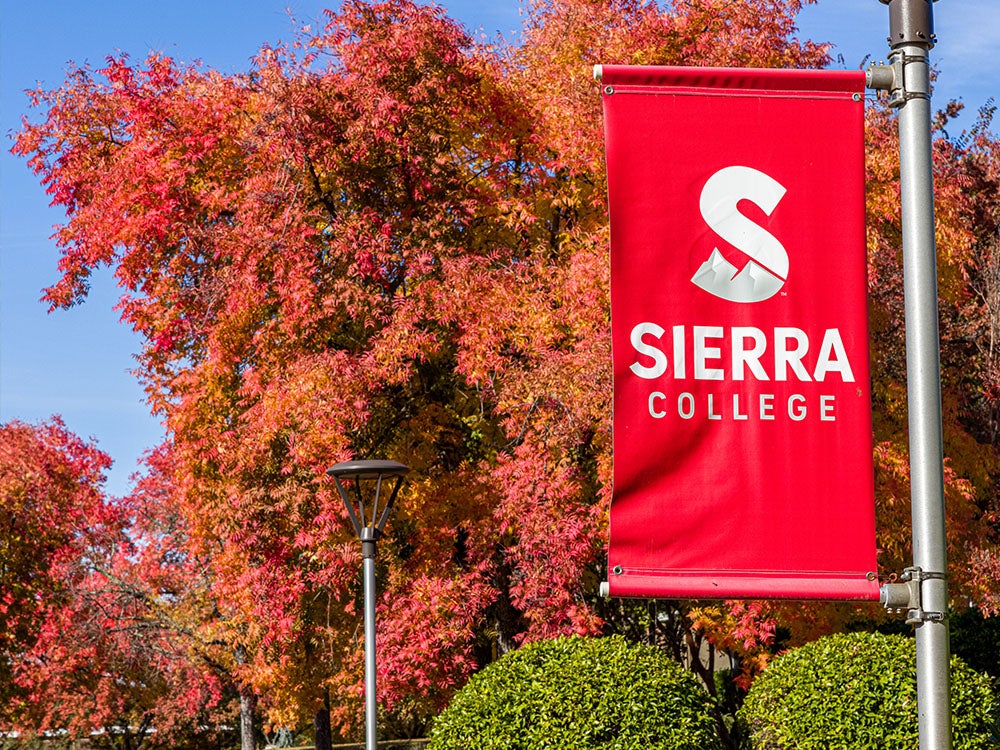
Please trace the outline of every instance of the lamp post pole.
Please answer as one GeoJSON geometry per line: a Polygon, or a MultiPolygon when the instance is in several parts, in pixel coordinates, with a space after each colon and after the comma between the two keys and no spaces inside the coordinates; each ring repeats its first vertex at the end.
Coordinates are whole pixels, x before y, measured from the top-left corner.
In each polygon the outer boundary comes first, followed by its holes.
{"type": "Polygon", "coordinates": [[[880,0],[890,11],[890,65],[869,68],[869,86],[890,91],[890,105],[898,109],[903,266],[904,277],[913,552],[914,566],[904,571],[905,584],[888,584],[883,587],[883,601],[907,612],[907,622],[915,625],[919,738],[919,750],[951,750],[947,573],[945,522],[937,280],[933,188],[929,51],[934,43],[932,0],[880,0]]]}
{"type": "Polygon", "coordinates": [[[377,750],[376,631],[376,591],[375,568],[376,547],[399,489],[409,469],[403,464],[392,461],[349,461],[336,464],[326,472],[334,479],[362,548],[364,595],[365,664],[366,750],[377,750]],[[374,482],[374,490],[370,501],[366,503],[362,487],[363,482],[374,482]],[[392,486],[386,499],[383,485],[387,480],[392,486]]]}

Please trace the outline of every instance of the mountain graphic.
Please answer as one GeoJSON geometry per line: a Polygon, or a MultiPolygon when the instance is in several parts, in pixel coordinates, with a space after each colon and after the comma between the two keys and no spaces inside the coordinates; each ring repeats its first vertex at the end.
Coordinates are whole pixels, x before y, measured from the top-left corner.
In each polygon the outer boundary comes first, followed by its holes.
{"type": "Polygon", "coordinates": [[[740,271],[715,248],[709,258],[699,268],[691,280],[696,286],[713,295],[728,301],[746,303],[762,301],[771,297],[779,291],[785,281],[751,260],[740,271]]]}

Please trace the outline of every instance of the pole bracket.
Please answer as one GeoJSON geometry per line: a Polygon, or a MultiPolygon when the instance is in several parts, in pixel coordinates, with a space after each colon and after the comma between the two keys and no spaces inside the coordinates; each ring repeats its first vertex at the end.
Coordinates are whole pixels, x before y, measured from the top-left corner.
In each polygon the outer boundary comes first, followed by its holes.
{"type": "Polygon", "coordinates": [[[908,54],[902,49],[892,50],[889,56],[890,64],[870,65],[866,70],[866,88],[889,91],[888,107],[901,108],[907,101],[914,99],[930,100],[930,91],[926,83],[929,79],[926,68],[929,64],[926,55],[908,54]],[[925,69],[910,73],[907,68],[911,65],[922,65],[925,69]]]}
{"type": "Polygon", "coordinates": [[[896,82],[901,78],[901,72],[897,70],[896,65],[888,65],[884,64],[871,64],[866,70],[866,88],[876,90],[890,91],[900,87],[896,82]]]}
{"type": "Polygon", "coordinates": [[[945,573],[924,571],[918,567],[909,567],[904,569],[898,583],[884,583],[880,590],[880,601],[888,612],[899,614],[906,613],[906,624],[916,625],[926,622],[943,622],[946,618],[946,613],[926,610],[922,608],[922,585],[925,580],[948,580],[945,573]]]}

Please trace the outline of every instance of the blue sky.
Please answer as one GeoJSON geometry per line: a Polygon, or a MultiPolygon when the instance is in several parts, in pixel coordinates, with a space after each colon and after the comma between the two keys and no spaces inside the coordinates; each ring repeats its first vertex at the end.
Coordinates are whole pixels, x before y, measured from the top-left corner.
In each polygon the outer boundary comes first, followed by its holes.
{"type": "MultiPolygon", "coordinates": [[[[48,198],[24,163],[8,154],[10,136],[27,110],[23,92],[39,81],[48,88],[61,84],[68,61],[100,67],[106,55],[123,50],[138,62],[152,49],[185,61],[196,60],[223,72],[243,72],[262,43],[289,39],[293,28],[288,11],[302,24],[319,19],[325,3],[312,0],[244,0],[240,3],[217,0],[128,1],[82,0],[0,0],[0,125],[5,143],[0,160],[0,423],[16,418],[33,423],[61,413],[71,431],[94,439],[115,461],[107,486],[111,494],[125,494],[139,455],[160,441],[163,431],[145,407],[143,390],[130,373],[138,342],[112,309],[119,295],[109,272],[97,274],[86,304],[49,314],[39,299],[42,288],[55,282],[57,254],[50,238],[53,226],[62,220],[62,212],[48,207],[48,198]]],[[[1000,91],[1000,72],[989,56],[1000,49],[1000,5],[994,0],[943,0],[934,6],[938,45],[931,53],[941,71],[934,103],[960,97],[972,112],[1000,91]]],[[[879,61],[887,55],[888,10],[877,0],[822,0],[799,16],[800,37],[835,43],[836,67],[856,69],[867,56],[879,61]]],[[[518,0],[446,0],[442,4],[471,30],[508,33],[520,26],[518,0]]]]}

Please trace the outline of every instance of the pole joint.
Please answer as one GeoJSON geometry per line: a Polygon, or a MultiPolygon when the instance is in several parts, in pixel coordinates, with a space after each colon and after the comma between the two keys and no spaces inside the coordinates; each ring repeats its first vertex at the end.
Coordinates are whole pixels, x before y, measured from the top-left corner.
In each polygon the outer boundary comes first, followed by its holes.
{"type": "Polygon", "coordinates": [[[907,567],[899,578],[900,583],[891,583],[883,584],[880,590],[880,601],[888,612],[898,614],[906,613],[906,624],[917,625],[926,622],[943,622],[947,616],[945,612],[924,610],[923,605],[923,582],[928,581],[947,581],[946,573],[924,571],[918,567],[907,567]]]}
{"type": "Polygon", "coordinates": [[[879,0],[884,4],[889,6],[890,16],[890,34],[887,40],[891,48],[895,48],[904,45],[921,45],[928,49],[934,46],[936,39],[933,28],[933,14],[932,3],[938,0],[879,0]]]}
{"type": "Polygon", "coordinates": [[[374,559],[376,556],[376,546],[377,538],[361,538],[362,558],[365,559],[369,558],[374,559]]]}
{"type": "Polygon", "coordinates": [[[889,107],[900,108],[913,99],[930,100],[930,84],[928,52],[934,45],[936,40],[933,30],[933,0],[880,0],[890,9],[890,34],[888,41],[892,51],[889,56],[890,65],[873,65],[866,70],[866,86],[873,89],[889,91],[889,107]]]}

